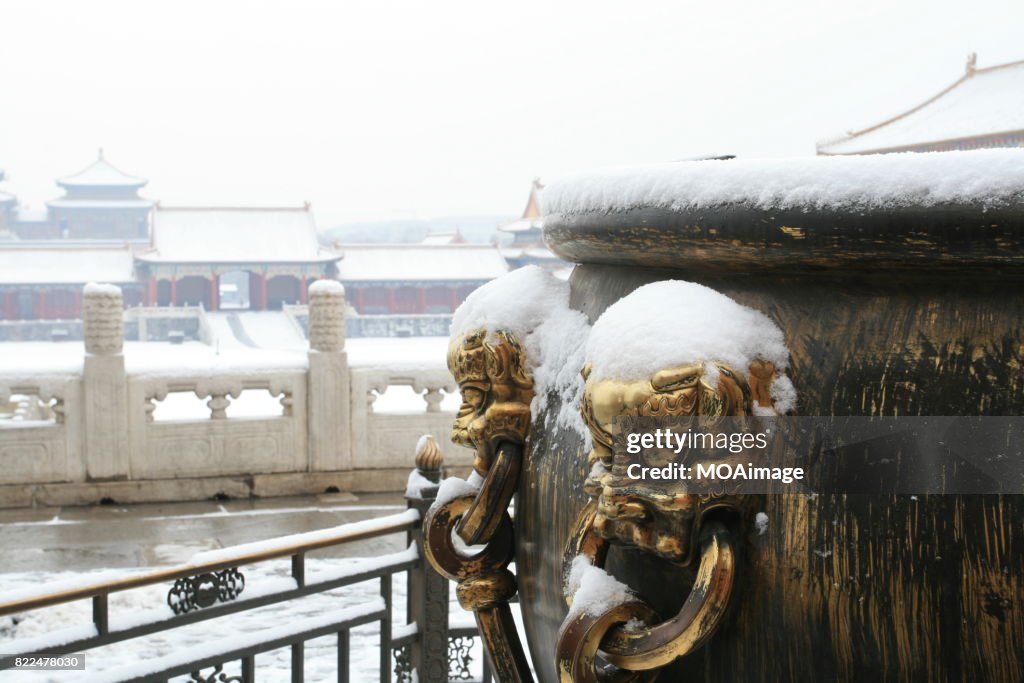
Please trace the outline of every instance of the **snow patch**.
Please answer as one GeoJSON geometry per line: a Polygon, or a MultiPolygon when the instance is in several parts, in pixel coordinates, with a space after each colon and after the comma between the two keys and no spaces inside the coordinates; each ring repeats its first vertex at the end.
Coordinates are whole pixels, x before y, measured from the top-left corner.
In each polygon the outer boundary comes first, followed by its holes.
{"type": "Polygon", "coordinates": [[[422,490],[437,486],[439,485],[421,474],[418,469],[413,469],[408,477],[405,495],[408,498],[420,498],[422,490]]]}
{"type": "Polygon", "coordinates": [[[583,555],[575,557],[570,567],[570,571],[565,583],[565,594],[573,597],[569,613],[570,619],[582,613],[596,617],[609,609],[630,599],[634,593],[627,586],[608,574],[602,569],[592,565],[589,558],[583,555]]]}
{"type": "Polygon", "coordinates": [[[431,506],[430,511],[440,507],[460,497],[467,495],[475,495],[479,489],[479,485],[475,485],[457,477],[449,477],[441,481],[435,500],[431,506]]]}
{"type": "Polygon", "coordinates": [[[174,666],[178,666],[199,659],[215,657],[225,651],[257,646],[262,643],[267,642],[338,623],[343,623],[384,611],[386,607],[383,597],[368,600],[365,604],[338,609],[307,618],[292,620],[288,623],[255,632],[228,636],[195,645],[184,651],[177,651],[162,657],[138,661],[103,672],[94,672],[80,680],[95,683],[102,681],[116,682],[146,676],[174,666]]]}
{"type": "Polygon", "coordinates": [[[790,379],[783,375],[779,375],[772,384],[770,388],[770,393],[777,413],[782,414],[790,412],[796,408],[797,398],[797,393],[790,379]]]}
{"type": "Polygon", "coordinates": [[[344,296],[345,292],[344,286],[338,281],[334,280],[322,279],[311,284],[308,289],[309,294],[318,293],[326,293],[344,296]]]}
{"type": "Polygon", "coordinates": [[[423,434],[417,441],[414,451],[415,453],[419,453],[427,448],[431,440],[435,438],[430,434],[423,434]]]}
{"type": "Polygon", "coordinates": [[[623,627],[625,631],[630,632],[639,632],[645,629],[646,625],[643,621],[635,617],[630,619],[625,623],[623,627]]]}
{"type": "Polygon", "coordinates": [[[579,373],[583,366],[585,345],[590,329],[585,316],[569,307],[569,284],[536,266],[527,266],[490,282],[473,292],[454,314],[451,331],[452,339],[481,328],[491,332],[506,331],[512,333],[522,343],[533,378],[535,396],[530,408],[534,419],[546,411],[550,397],[556,397],[559,405],[555,429],[568,428],[576,431],[584,441],[587,451],[591,448],[590,435],[578,412],[584,383],[579,373]]]}
{"type": "Polygon", "coordinates": [[[30,600],[55,593],[66,593],[74,591],[86,590],[129,577],[134,573],[111,570],[100,572],[94,572],[41,585],[31,585],[15,589],[0,592],[0,604],[30,600]]]}
{"type": "Polygon", "coordinates": [[[112,284],[104,283],[89,282],[84,286],[83,291],[84,294],[100,294],[117,296],[121,295],[121,289],[117,286],[112,284]]]}
{"type": "MultiPolygon", "coordinates": [[[[594,364],[591,379],[639,380],[667,367],[707,361],[718,361],[744,372],[756,358],[772,362],[781,373],[788,365],[788,353],[781,330],[764,314],[739,304],[713,289],[691,282],[668,280],[642,286],[608,308],[595,323],[586,346],[586,359],[594,364]]],[[[779,396],[788,395],[784,385],[779,396]]]]}
{"type": "Polygon", "coordinates": [[[198,553],[191,558],[189,564],[204,564],[232,560],[242,555],[283,551],[295,545],[315,543],[334,538],[335,536],[379,531],[393,525],[419,521],[419,513],[413,508],[401,513],[300,533],[198,553]]]}
{"type": "Polygon", "coordinates": [[[564,299],[567,306],[568,284],[558,280],[538,267],[533,265],[515,270],[480,287],[470,294],[454,313],[450,336],[455,338],[481,328],[494,332],[502,330],[510,332],[522,341],[538,327],[564,299]]]}

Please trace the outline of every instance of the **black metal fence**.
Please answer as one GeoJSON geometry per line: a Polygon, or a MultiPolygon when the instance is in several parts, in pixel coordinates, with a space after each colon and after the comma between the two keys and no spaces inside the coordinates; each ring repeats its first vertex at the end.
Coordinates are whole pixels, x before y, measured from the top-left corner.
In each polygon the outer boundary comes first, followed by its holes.
{"type": "MultiPolygon", "coordinates": [[[[182,675],[196,683],[252,682],[260,679],[255,658],[260,653],[290,648],[290,680],[304,681],[305,643],[312,639],[333,635],[337,638],[337,681],[350,681],[350,633],[355,627],[376,623],[379,629],[379,681],[471,681],[471,641],[480,636],[475,626],[449,627],[449,584],[422,559],[420,523],[438,488],[429,486],[407,496],[408,510],[398,514],[206,553],[209,559],[104,581],[32,591],[0,603],[0,618],[80,600],[92,601],[92,625],[72,626],[49,639],[33,639],[31,648],[19,651],[17,639],[0,645],[0,670],[13,668],[17,657],[76,653],[196,623],[363,582],[377,581],[379,588],[377,597],[240,635],[229,635],[187,650],[89,673],[82,680],[163,682],[182,675]],[[351,571],[332,572],[327,578],[306,575],[306,555],[314,550],[405,533],[409,548],[352,565],[351,571]],[[108,599],[113,593],[156,584],[168,584],[166,615],[120,628],[112,627],[108,599]],[[255,563],[290,557],[292,581],[266,589],[246,591],[244,568],[255,563]],[[393,580],[404,575],[407,582],[406,624],[393,624],[393,580]],[[241,669],[236,676],[224,668],[241,669]]],[[[484,683],[490,680],[486,660],[482,665],[484,683]]]]}

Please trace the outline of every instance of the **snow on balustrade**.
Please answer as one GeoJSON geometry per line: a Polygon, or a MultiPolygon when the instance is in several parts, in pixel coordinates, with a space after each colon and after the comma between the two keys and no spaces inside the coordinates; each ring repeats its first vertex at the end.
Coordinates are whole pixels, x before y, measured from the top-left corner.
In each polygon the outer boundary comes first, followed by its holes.
{"type": "MultiPolygon", "coordinates": [[[[312,348],[294,322],[281,313],[208,314],[197,308],[201,341],[156,342],[93,340],[94,353],[87,353],[83,342],[6,342],[0,352],[0,448],[11,465],[0,478],[0,506],[33,505],[39,495],[69,495],[47,503],[91,503],[106,495],[120,501],[127,490],[135,501],[205,497],[230,488],[233,495],[278,495],[335,488],[350,490],[398,490],[404,483],[410,450],[422,434],[428,433],[445,443],[459,401],[458,390],[445,365],[447,338],[344,339],[337,316],[326,316],[319,350],[312,348]],[[112,483],[86,489],[14,489],[11,484],[78,484],[91,478],[150,482],[138,490],[112,483]],[[209,483],[210,491],[172,483],[183,478],[220,478],[241,476],[277,475],[239,488],[237,482],[209,483]],[[9,398],[28,396],[44,419],[29,420],[9,398]],[[280,476],[296,474],[304,476],[302,489],[280,476]],[[330,477],[339,472],[353,472],[352,477],[330,477]]],[[[343,291],[326,283],[314,292],[312,308],[337,307],[343,291]]],[[[111,287],[91,287],[89,297],[112,297],[111,287]]],[[[455,452],[449,465],[467,465],[471,454],[455,452]]]]}
{"type": "MultiPolygon", "coordinates": [[[[129,341],[124,344],[126,370],[129,375],[201,375],[257,373],[279,370],[305,370],[309,364],[305,348],[285,349],[234,348],[229,350],[197,342],[188,342],[178,345],[129,341]]],[[[447,337],[421,337],[417,338],[360,338],[347,340],[346,345],[350,367],[385,367],[391,369],[444,368],[448,341],[447,337]]],[[[84,350],[82,342],[4,342],[0,348],[0,382],[5,383],[11,379],[47,376],[67,378],[82,374],[84,350]]]]}

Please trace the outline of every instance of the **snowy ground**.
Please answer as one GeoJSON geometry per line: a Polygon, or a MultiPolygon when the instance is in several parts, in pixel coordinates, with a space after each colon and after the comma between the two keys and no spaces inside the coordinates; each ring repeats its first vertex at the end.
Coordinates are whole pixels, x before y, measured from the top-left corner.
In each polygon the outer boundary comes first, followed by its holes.
{"type": "MultiPolygon", "coordinates": [[[[2,681],[31,683],[88,680],[96,674],[140,661],[184,651],[199,645],[250,633],[333,610],[367,604],[379,596],[379,581],[374,580],[295,600],[251,610],[92,650],[86,652],[87,672],[2,672],[2,681]]],[[[52,630],[89,622],[91,615],[90,601],[80,601],[28,613],[20,618],[0,617],[0,650],[14,639],[36,637],[52,630]]],[[[379,681],[379,624],[368,624],[351,632],[351,681],[379,681]]],[[[156,585],[112,595],[110,601],[112,621],[116,616],[151,610],[156,606],[171,614],[166,604],[167,585],[156,585]]],[[[336,636],[307,641],[305,649],[306,681],[336,680],[336,636]]],[[[290,681],[290,650],[286,648],[256,656],[257,676],[260,681],[290,681]]],[[[289,578],[290,567],[285,560],[268,562],[244,569],[247,593],[257,592],[261,583],[289,578]]],[[[82,574],[63,572],[47,574],[28,572],[0,575],[0,585],[5,590],[38,585],[45,582],[81,578],[82,574]]],[[[307,571],[312,582],[317,573],[338,571],[345,567],[371,560],[351,558],[347,559],[307,559],[307,571]]],[[[396,632],[405,622],[406,579],[403,573],[393,578],[393,618],[396,632]]],[[[459,608],[451,591],[453,625],[468,625],[470,615],[459,608]]],[[[480,676],[481,653],[477,642],[473,655],[476,678],[480,676]]],[[[239,674],[237,662],[224,667],[230,676],[239,674]]]]}
{"type": "MultiPolygon", "coordinates": [[[[232,545],[300,531],[331,526],[338,522],[399,513],[404,507],[370,496],[351,503],[331,504],[329,496],[283,501],[241,501],[62,509],[47,511],[0,511],[0,540],[5,547],[20,547],[18,570],[0,574],[0,593],[33,589],[60,581],[81,581],[83,577],[134,572],[186,561],[194,552],[221,548],[226,540],[232,545]],[[108,562],[99,564],[94,549],[135,544],[149,546],[144,552],[122,555],[110,549],[101,556],[108,562]],[[76,572],[62,570],[79,564],[93,568],[76,572]],[[65,554],[66,546],[78,546],[78,555],[65,554]]],[[[86,652],[87,672],[2,672],[0,680],[21,682],[104,680],[98,673],[253,633],[321,615],[326,612],[371,604],[379,595],[378,579],[308,597],[251,610],[86,652]]],[[[53,631],[90,624],[90,601],[79,601],[0,619],[0,652],[13,651],[11,640],[36,638],[53,631]]],[[[319,574],[336,573],[386,554],[403,552],[404,540],[401,534],[312,553],[306,562],[310,582],[319,574]],[[337,556],[342,549],[353,556],[337,556]]],[[[111,623],[138,618],[155,609],[165,617],[171,614],[165,603],[169,583],[113,594],[110,600],[111,623]]],[[[353,681],[378,681],[379,625],[372,624],[353,630],[351,640],[351,672],[353,681]]],[[[336,638],[326,637],[306,642],[306,681],[335,680],[336,638]]],[[[243,567],[247,585],[242,598],[291,579],[288,558],[243,567]]],[[[289,681],[290,651],[285,649],[256,657],[258,681],[289,681]]],[[[393,632],[400,633],[405,622],[406,577],[400,573],[393,578],[393,632]]],[[[456,604],[452,585],[450,594],[452,626],[471,626],[472,618],[456,604]]],[[[477,641],[473,652],[475,677],[480,678],[481,652],[477,641]]],[[[230,676],[238,673],[237,662],[225,668],[230,676]]]]}

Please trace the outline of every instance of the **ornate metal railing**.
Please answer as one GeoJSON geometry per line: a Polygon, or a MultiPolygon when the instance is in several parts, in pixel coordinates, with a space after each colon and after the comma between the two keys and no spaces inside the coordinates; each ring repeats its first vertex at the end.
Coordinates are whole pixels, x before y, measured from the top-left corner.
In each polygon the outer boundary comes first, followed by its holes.
{"type": "MultiPolygon", "coordinates": [[[[92,623],[68,627],[36,637],[0,643],[0,670],[12,668],[18,656],[76,653],[367,581],[379,581],[378,597],[244,634],[227,637],[153,659],[134,662],[115,668],[89,672],[84,680],[160,682],[187,675],[190,681],[256,681],[256,654],[290,647],[291,681],[304,681],[305,642],[331,634],[337,637],[337,681],[350,681],[350,631],[357,626],[378,622],[380,681],[412,681],[414,670],[418,681],[471,680],[471,640],[480,636],[475,626],[448,627],[449,593],[447,581],[422,560],[421,519],[436,496],[440,459],[418,468],[407,496],[408,509],[399,514],[203,553],[186,564],[103,580],[0,595],[0,618],[87,599],[92,603],[92,623]],[[313,551],[371,539],[379,539],[405,532],[409,548],[338,570],[307,575],[306,555],[313,551]],[[166,605],[147,614],[110,615],[109,597],[114,593],[158,584],[167,584],[166,605]],[[290,557],[290,578],[264,581],[246,586],[245,569],[253,564],[290,557]],[[407,581],[406,624],[393,625],[393,578],[404,573],[407,581]],[[224,670],[240,662],[239,676],[224,670]]],[[[491,680],[484,662],[483,681],[491,680]]]]}

